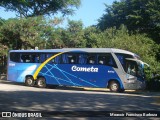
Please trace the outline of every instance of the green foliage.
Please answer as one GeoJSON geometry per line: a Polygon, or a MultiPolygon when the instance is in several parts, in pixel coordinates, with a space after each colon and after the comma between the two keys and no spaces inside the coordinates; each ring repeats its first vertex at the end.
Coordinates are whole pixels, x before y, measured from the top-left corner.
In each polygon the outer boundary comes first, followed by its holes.
{"type": "Polygon", "coordinates": [[[114,2],[112,6],[110,6],[106,5],[106,14],[103,15],[99,20],[99,22],[97,26],[99,28],[102,30],[113,27],[119,28],[121,24],[122,24],[126,25],[129,31],[134,31],[134,32],[138,31],[142,33],[146,33],[155,40],[156,40],[157,43],[159,43],[160,33],[159,34],[160,28],[160,0],[123,0],[119,2],[114,2]]]}
{"type": "Polygon", "coordinates": [[[145,70],[147,79],[149,84],[154,82],[152,78],[153,74],[160,74],[160,46],[159,42],[160,34],[160,0],[121,0],[121,2],[114,2],[112,6],[106,5],[106,13],[99,20],[97,27],[91,26],[83,29],[83,25],[82,21],[78,21],[68,20],[68,26],[65,28],[61,28],[57,26],[64,20],[62,18],[46,19],[43,17],[29,17],[27,16],[46,15],[54,14],[59,11],[65,14],[72,12],[72,7],[78,7],[80,4],[80,0],[55,0],[45,1],[35,0],[31,1],[23,0],[3,0],[0,2],[0,6],[4,7],[8,10],[16,11],[21,17],[27,17],[29,18],[14,19],[10,19],[6,20],[0,19],[0,55],[6,55],[9,49],[29,49],[37,47],[40,49],[47,49],[67,47],[72,47],[81,48],[85,47],[94,48],[117,48],[127,50],[135,53],[139,55],[143,61],[150,65],[150,71],[147,67],[145,70]]]}
{"type": "MultiPolygon", "coordinates": [[[[68,27],[64,29],[65,28],[58,28],[54,27],[54,22],[52,25],[52,21],[47,21],[42,17],[33,17],[35,18],[19,19],[10,19],[3,22],[3,23],[0,27],[0,40],[1,54],[5,55],[9,49],[28,49],[33,48],[37,46],[41,49],[45,49],[68,47],[80,47],[103,48],[115,48],[124,49],[135,53],[141,56],[142,61],[146,62],[147,63],[151,66],[151,71],[153,72],[160,71],[160,61],[158,56],[160,52],[160,45],[155,43],[154,41],[145,34],[139,33],[133,34],[129,33],[127,27],[123,25],[121,25],[119,29],[114,28],[116,27],[109,28],[103,31],[103,32],[98,29],[95,27],[88,27],[84,29],[83,30],[83,25],[82,21],[71,21],[71,19],[68,23],[68,27]]],[[[151,73],[150,75],[148,71],[148,78],[151,77],[151,73]]]]}
{"type": "Polygon", "coordinates": [[[63,33],[64,37],[64,42],[67,48],[68,47],[85,47],[85,42],[83,38],[84,33],[83,30],[83,25],[82,21],[77,21],[69,20],[68,22],[68,26],[65,33],[63,33]]]}
{"type": "Polygon", "coordinates": [[[64,15],[68,14],[72,14],[74,10],[72,9],[76,7],[76,8],[79,7],[80,3],[81,3],[80,0],[1,0],[0,2],[0,6],[6,8],[6,10],[10,11],[14,11],[15,12],[21,17],[29,17],[45,15],[52,15],[58,12],[60,12],[64,15]]]}
{"type": "Polygon", "coordinates": [[[110,6],[106,5],[106,14],[104,14],[99,20],[99,22],[96,27],[103,31],[101,36],[105,36],[105,40],[101,39],[101,41],[107,41],[106,44],[103,42],[106,46],[107,47],[111,47],[123,49],[131,51],[140,55],[143,61],[147,62],[150,66],[151,70],[146,70],[148,80],[151,80],[152,76],[152,73],[156,73],[160,74],[160,72],[156,72],[160,70],[160,44],[159,46],[160,40],[159,42],[160,36],[160,0],[121,0],[120,2],[116,2],[116,1],[110,6]]]}
{"type": "Polygon", "coordinates": [[[43,47],[42,44],[43,46],[46,40],[47,40],[49,35],[51,32],[51,27],[47,25],[43,18],[44,17],[34,17],[36,18],[18,19],[10,19],[4,22],[4,23],[0,28],[0,39],[1,43],[7,47],[7,49],[24,49],[33,48],[37,46],[39,47],[43,47]]]}
{"type": "Polygon", "coordinates": [[[86,46],[86,42],[83,38],[84,34],[82,21],[73,21],[69,20],[68,23],[68,25],[66,29],[62,28],[57,28],[55,27],[51,35],[50,36],[49,40],[47,42],[47,48],[55,48],[70,47],[84,47],[86,46]]]}
{"type": "Polygon", "coordinates": [[[61,48],[63,45],[64,47],[63,36],[62,34],[64,33],[65,29],[61,28],[55,28],[52,32],[48,41],[47,42],[47,46],[46,47],[47,49],[56,48],[61,48]]]}
{"type": "Polygon", "coordinates": [[[85,29],[84,30],[84,38],[86,42],[86,47],[90,48],[93,47],[99,47],[97,46],[98,38],[98,33],[99,33],[101,32],[94,27],[89,27],[85,29]]]}
{"type": "Polygon", "coordinates": [[[150,80],[152,76],[152,73],[157,73],[157,71],[160,71],[160,59],[157,58],[157,54],[159,54],[159,49],[160,45],[157,44],[150,38],[145,34],[139,34],[141,33],[133,34],[128,33],[128,29],[123,25],[121,25],[119,29],[111,28],[104,30],[106,31],[101,32],[97,29],[93,27],[86,28],[85,31],[85,38],[87,42],[87,45],[89,45],[89,47],[94,47],[113,48],[117,48],[127,50],[135,53],[139,55],[143,61],[149,64],[150,66],[150,70],[146,69],[147,76],[146,76],[148,80],[150,80]]]}

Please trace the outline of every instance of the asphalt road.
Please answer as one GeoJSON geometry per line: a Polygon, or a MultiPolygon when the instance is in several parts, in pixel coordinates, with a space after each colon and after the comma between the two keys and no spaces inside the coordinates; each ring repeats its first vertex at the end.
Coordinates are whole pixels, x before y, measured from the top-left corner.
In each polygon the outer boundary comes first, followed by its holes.
{"type": "MultiPolygon", "coordinates": [[[[19,84],[3,80],[0,80],[0,111],[47,111],[100,111],[112,111],[110,112],[119,111],[152,111],[159,111],[160,113],[160,93],[152,92],[134,92],[116,93],[112,93],[107,91],[97,90],[85,90],[81,88],[75,88],[59,87],[55,89],[51,87],[42,89],[43,88],[29,87],[22,85],[24,84],[19,84]]],[[[158,118],[156,117],[156,119],[160,119],[158,118]]]]}

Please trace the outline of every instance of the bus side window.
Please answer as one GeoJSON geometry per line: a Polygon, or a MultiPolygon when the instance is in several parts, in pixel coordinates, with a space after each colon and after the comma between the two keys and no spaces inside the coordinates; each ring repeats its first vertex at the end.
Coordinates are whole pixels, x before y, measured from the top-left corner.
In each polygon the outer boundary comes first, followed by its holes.
{"type": "Polygon", "coordinates": [[[113,57],[110,53],[106,53],[104,54],[97,54],[99,55],[98,58],[98,64],[109,66],[117,68],[116,62],[115,61],[113,57]]]}
{"type": "Polygon", "coordinates": [[[98,57],[98,64],[105,65],[106,63],[106,56],[105,55],[101,55],[99,56],[98,57]]]}
{"type": "Polygon", "coordinates": [[[78,57],[78,63],[81,64],[86,64],[87,62],[87,55],[85,54],[79,54],[78,57]]]}
{"type": "Polygon", "coordinates": [[[22,54],[21,57],[21,62],[22,62],[26,63],[31,62],[30,57],[30,56],[26,54],[22,54]]]}
{"type": "Polygon", "coordinates": [[[106,56],[107,62],[106,60],[106,65],[117,68],[117,65],[113,57],[110,53],[107,53],[106,56]]]}
{"type": "Polygon", "coordinates": [[[65,54],[60,55],[62,56],[62,64],[67,64],[68,62],[68,58],[67,53],[65,54]]]}
{"type": "Polygon", "coordinates": [[[52,63],[55,64],[60,64],[61,62],[61,55],[58,56],[53,59],[52,58],[52,63]]]}
{"type": "Polygon", "coordinates": [[[39,63],[40,61],[40,55],[34,55],[34,61],[35,63],[39,63]]]}
{"type": "Polygon", "coordinates": [[[77,62],[77,58],[75,54],[69,54],[71,53],[68,54],[67,52],[66,54],[62,54],[62,63],[67,64],[76,64],[77,62]]]}
{"type": "Polygon", "coordinates": [[[40,54],[40,63],[43,63],[46,59],[46,55],[44,54],[40,54]]]}
{"type": "Polygon", "coordinates": [[[126,63],[126,58],[133,58],[133,56],[126,54],[119,53],[115,53],[115,54],[119,60],[123,67],[126,73],[127,71],[126,66],[127,68],[126,63]]]}
{"type": "Polygon", "coordinates": [[[91,54],[92,55],[88,55],[87,62],[89,64],[96,64],[96,56],[91,54]]]}
{"type": "Polygon", "coordinates": [[[69,64],[75,64],[76,62],[76,55],[68,55],[68,58],[69,64]]]}
{"type": "Polygon", "coordinates": [[[25,56],[23,55],[21,55],[20,62],[22,62],[22,63],[26,61],[25,58],[25,56]]]}
{"type": "Polygon", "coordinates": [[[21,62],[20,59],[20,54],[15,52],[16,53],[12,52],[10,54],[10,60],[14,62],[21,62]]]}
{"type": "MultiPolygon", "coordinates": [[[[49,53],[47,54],[46,55],[46,60],[55,55],[53,53],[49,53]]],[[[55,63],[54,59],[53,59],[48,62],[48,63],[52,64],[55,63]]]]}

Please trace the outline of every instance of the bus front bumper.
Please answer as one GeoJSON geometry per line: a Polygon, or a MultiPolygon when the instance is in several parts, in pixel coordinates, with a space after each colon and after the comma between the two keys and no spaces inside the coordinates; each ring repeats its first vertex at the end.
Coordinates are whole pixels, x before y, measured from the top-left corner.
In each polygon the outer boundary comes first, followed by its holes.
{"type": "Polygon", "coordinates": [[[146,83],[144,80],[143,82],[139,81],[128,81],[124,83],[124,89],[127,90],[144,90],[146,87],[146,83]]]}

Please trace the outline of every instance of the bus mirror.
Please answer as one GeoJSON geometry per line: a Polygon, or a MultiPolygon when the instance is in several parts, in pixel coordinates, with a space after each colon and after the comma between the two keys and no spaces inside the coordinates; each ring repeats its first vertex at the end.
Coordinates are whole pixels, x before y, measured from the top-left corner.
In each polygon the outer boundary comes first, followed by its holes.
{"type": "Polygon", "coordinates": [[[150,66],[146,63],[144,63],[144,68],[145,70],[149,70],[150,71],[151,70],[150,66]]]}

